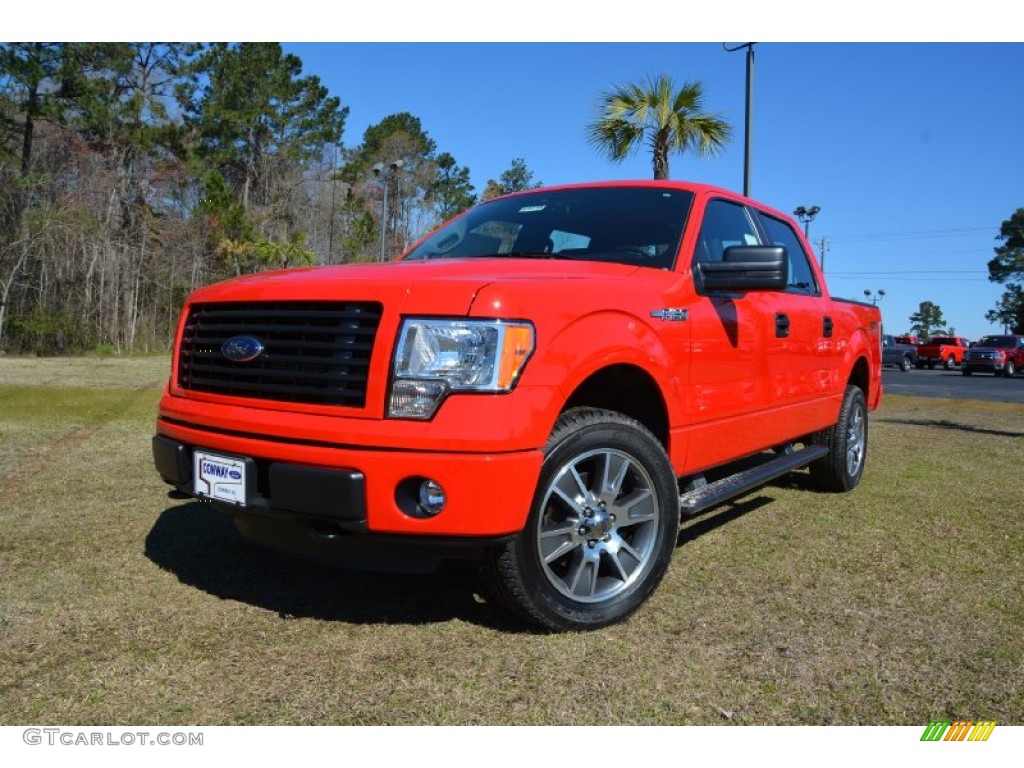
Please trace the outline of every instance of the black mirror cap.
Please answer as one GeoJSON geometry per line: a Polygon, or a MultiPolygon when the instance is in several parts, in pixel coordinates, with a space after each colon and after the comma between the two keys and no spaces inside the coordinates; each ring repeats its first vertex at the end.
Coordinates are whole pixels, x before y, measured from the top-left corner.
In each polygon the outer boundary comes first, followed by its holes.
{"type": "Polygon", "coordinates": [[[788,286],[788,255],[785,246],[730,246],[725,249],[722,262],[698,262],[698,269],[702,292],[731,291],[741,292],[750,291],[782,291],[788,286]]]}

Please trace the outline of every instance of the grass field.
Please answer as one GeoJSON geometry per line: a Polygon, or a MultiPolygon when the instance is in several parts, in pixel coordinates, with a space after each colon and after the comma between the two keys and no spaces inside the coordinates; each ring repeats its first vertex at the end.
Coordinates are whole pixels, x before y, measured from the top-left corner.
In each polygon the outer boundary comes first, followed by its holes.
{"type": "Polygon", "coordinates": [[[785,724],[926,724],[931,720],[995,720],[1001,724],[1024,724],[1024,527],[1020,478],[1024,460],[1024,406],[890,397],[873,419],[866,479],[854,493],[838,496],[809,492],[796,475],[686,524],[668,577],[650,602],[628,623],[585,635],[538,635],[483,600],[470,570],[452,567],[428,577],[382,576],[334,571],[253,548],[241,540],[227,517],[199,503],[171,499],[152,468],[149,446],[159,389],[168,372],[166,360],[0,360],[0,724],[785,724]]]}

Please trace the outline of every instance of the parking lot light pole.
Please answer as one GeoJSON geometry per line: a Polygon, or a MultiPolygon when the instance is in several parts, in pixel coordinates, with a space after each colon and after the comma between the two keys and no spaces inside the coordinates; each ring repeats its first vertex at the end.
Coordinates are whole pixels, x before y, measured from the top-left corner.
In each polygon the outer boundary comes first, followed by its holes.
{"type": "Polygon", "coordinates": [[[380,247],[379,262],[383,263],[385,259],[386,230],[388,207],[388,183],[390,178],[401,169],[404,163],[400,158],[391,162],[386,165],[383,163],[376,163],[372,168],[374,176],[383,182],[380,247]]]}
{"type": "Polygon", "coordinates": [[[747,52],[746,59],[746,88],[745,123],[744,170],[743,192],[744,196],[750,197],[750,177],[752,146],[752,103],[754,68],[754,42],[750,42],[730,47],[723,43],[723,48],[728,52],[734,52],[746,48],[747,52]]]}
{"type": "Polygon", "coordinates": [[[866,298],[871,301],[873,305],[876,305],[885,297],[886,293],[884,289],[880,289],[876,292],[866,288],[863,292],[866,298]]]}
{"type": "Polygon", "coordinates": [[[809,226],[816,216],[821,210],[819,206],[815,205],[810,207],[799,206],[794,210],[793,215],[797,217],[804,225],[805,233],[805,238],[809,239],[809,226]]]}

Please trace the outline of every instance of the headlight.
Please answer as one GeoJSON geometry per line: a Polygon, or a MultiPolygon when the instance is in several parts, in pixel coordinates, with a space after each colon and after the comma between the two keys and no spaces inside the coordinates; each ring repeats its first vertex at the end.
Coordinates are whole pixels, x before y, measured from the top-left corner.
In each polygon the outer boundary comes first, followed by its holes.
{"type": "Polygon", "coordinates": [[[388,416],[398,418],[429,419],[450,392],[506,392],[512,389],[534,347],[534,331],[530,323],[516,322],[409,318],[403,321],[393,363],[394,372],[389,401],[388,416]]]}

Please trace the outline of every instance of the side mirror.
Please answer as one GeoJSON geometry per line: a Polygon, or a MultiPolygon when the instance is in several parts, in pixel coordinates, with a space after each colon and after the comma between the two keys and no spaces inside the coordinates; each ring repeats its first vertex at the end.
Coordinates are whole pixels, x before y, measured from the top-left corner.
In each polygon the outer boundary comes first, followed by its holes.
{"type": "Polygon", "coordinates": [[[788,255],[785,246],[730,246],[725,249],[722,261],[698,262],[697,266],[700,277],[700,285],[703,292],[724,291],[782,291],[788,286],[788,255]]]}

